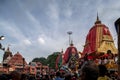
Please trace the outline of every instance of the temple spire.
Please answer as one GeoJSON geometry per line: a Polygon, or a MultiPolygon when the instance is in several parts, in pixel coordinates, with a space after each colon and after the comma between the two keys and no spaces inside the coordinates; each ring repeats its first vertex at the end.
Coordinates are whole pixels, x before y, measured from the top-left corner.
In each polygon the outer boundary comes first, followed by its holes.
{"type": "Polygon", "coordinates": [[[101,21],[99,20],[98,11],[97,14],[97,18],[95,24],[101,24],[101,21]]]}
{"type": "Polygon", "coordinates": [[[98,11],[97,13],[97,20],[95,21],[99,21],[98,11]]]}
{"type": "Polygon", "coordinates": [[[8,45],[6,52],[10,52],[10,49],[8,45]]]}

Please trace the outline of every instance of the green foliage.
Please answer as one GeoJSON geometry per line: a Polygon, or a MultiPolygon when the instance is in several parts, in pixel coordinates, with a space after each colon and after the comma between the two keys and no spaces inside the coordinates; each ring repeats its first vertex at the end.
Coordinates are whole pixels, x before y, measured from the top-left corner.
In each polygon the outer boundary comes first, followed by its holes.
{"type": "Polygon", "coordinates": [[[57,59],[58,54],[60,54],[60,52],[54,52],[54,53],[48,56],[47,58],[47,62],[49,65],[49,67],[55,69],[56,57],[57,59]]]}
{"type": "Polygon", "coordinates": [[[47,59],[43,57],[39,57],[41,58],[35,58],[31,61],[34,62],[39,62],[43,64],[43,65],[47,65],[47,59]]]}
{"type": "Polygon", "coordinates": [[[60,54],[60,52],[54,52],[54,53],[48,56],[47,59],[43,57],[37,58],[35,58],[31,61],[34,62],[40,62],[44,65],[49,65],[49,67],[55,69],[56,57],[57,59],[58,54],[60,54]]]}

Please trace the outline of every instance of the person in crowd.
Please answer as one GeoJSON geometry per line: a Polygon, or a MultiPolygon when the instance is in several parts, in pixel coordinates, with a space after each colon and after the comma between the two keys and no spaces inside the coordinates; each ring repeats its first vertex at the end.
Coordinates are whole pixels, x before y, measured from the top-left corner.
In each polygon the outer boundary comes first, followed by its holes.
{"type": "Polygon", "coordinates": [[[48,80],[50,79],[50,76],[49,75],[45,75],[45,79],[48,80]]]}
{"type": "Polygon", "coordinates": [[[107,76],[107,70],[106,66],[101,64],[102,65],[98,65],[99,71],[99,76],[97,80],[113,80],[111,79],[107,76]]]}
{"type": "Polygon", "coordinates": [[[24,74],[21,74],[21,80],[28,80],[28,75],[24,74]]]}
{"type": "Polygon", "coordinates": [[[71,80],[72,77],[71,74],[67,73],[65,75],[65,79],[63,80],[71,80]]]}
{"type": "Polygon", "coordinates": [[[80,80],[97,80],[98,76],[98,67],[93,63],[89,64],[89,63],[83,67],[81,71],[80,80]]]}
{"type": "Polygon", "coordinates": [[[10,75],[12,79],[13,80],[20,80],[21,78],[21,74],[17,71],[12,71],[10,74],[10,75]]]}
{"type": "Polygon", "coordinates": [[[71,76],[71,80],[77,80],[77,78],[78,78],[76,73],[75,73],[71,76]]]}
{"type": "Polygon", "coordinates": [[[55,78],[54,74],[51,74],[50,76],[50,80],[55,80],[55,78]]]}
{"type": "Polygon", "coordinates": [[[36,80],[35,77],[36,76],[30,75],[29,74],[29,79],[27,80],[36,80]]]}
{"type": "Polygon", "coordinates": [[[2,74],[1,76],[0,74],[0,80],[9,80],[9,79],[6,75],[2,74]]]}
{"type": "Polygon", "coordinates": [[[112,70],[110,72],[110,78],[113,80],[117,80],[117,76],[116,73],[117,75],[116,71],[112,70]]]}
{"type": "Polygon", "coordinates": [[[59,76],[61,76],[61,73],[58,71],[57,73],[56,71],[56,76],[55,80],[65,80],[59,76]]]}

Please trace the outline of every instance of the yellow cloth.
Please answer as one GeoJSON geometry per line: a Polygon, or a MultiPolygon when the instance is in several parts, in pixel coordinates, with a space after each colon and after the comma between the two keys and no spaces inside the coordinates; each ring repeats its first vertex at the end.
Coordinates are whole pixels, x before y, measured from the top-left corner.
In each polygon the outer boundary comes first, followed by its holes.
{"type": "Polygon", "coordinates": [[[103,77],[98,77],[98,79],[96,80],[111,80],[109,77],[105,76],[103,77]]]}

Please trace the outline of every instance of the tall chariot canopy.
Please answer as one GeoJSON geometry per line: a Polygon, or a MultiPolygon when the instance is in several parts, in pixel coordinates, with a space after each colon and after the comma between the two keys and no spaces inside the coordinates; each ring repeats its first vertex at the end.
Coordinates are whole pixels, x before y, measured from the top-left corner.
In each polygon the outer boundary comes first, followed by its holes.
{"type": "Polygon", "coordinates": [[[117,54],[117,48],[115,46],[114,41],[109,29],[106,25],[102,24],[102,23],[99,19],[98,15],[97,14],[97,18],[94,25],[89,31],[86,37],[86,39],[83,51],[84,56],[87,52],[87,54],[96,53],[97,54],[102,53],[106,54],[108,51],[109,49],[113,54],[117,54]]]}

